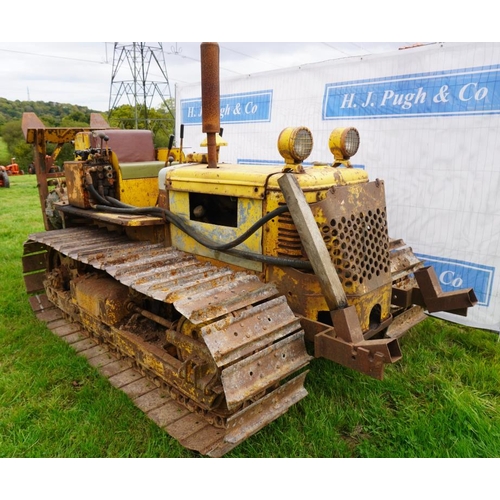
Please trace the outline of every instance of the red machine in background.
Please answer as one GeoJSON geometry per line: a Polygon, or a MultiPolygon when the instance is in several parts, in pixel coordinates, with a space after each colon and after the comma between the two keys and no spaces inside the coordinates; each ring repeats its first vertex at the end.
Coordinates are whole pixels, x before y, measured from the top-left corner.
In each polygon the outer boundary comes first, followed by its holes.
{"type": "Polygon", "coordinates": [[[19,165],[15,162],[15,158],[11,158],[11,164],[6,166],[0,165],[0,187],[10,187],[10,183],[9,176],[16,175],[22,175],[25,173],[19,167],[19,165]]]}

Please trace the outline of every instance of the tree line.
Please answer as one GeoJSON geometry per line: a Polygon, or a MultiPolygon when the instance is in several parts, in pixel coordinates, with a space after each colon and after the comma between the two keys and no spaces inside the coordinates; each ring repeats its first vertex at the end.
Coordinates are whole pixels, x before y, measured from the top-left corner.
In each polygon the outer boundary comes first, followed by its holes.
{"type": "MultiPolygon", "coordinates": [[[[83,106],[51,102],[35,101],[10,101],[4,98],[0,98],[0,134],[4,147],[0,147],[0,165],[9,165],[13,157],[22,170],[27,173],[29,165],[33,162],[33,152],[32,145],[26,144],[21,125],[23,112],[34,112],[46,127],[88,127],[90,122],[90,114],[100,112],[83,106]]],[[[153,130],[155,147],[164,147],[168,145],[169,138],[174,130],[174,100],[170,100],[157,108],[134,107],[130,105],[123,105],[115,109],[111,113],[101,112],[102,116],[106,119],[111,127],[116,128],[132,129],[136,128],[153,130]]],[[[57,165],[62,168],[62,162],[74,159],[74,150],[69,144],[63,148],[56,161],[57,165]]],[[[48,153],[52,152],[49,144],[48,153]]]]}

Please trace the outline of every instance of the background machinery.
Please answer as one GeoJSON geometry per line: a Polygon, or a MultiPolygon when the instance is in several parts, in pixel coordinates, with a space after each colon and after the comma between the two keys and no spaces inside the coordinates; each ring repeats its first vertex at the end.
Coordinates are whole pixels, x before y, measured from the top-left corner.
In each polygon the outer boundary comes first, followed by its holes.
{"type": "Polygon", "coordinates": [[[10,186],[10,181],[9,176],[15,176],[24,174],[23,170],[20,169],[18,164],[15,162],[15,158],[11,158],[11,164],[4,166],[0,164],[0,187],[4,187],[9,188],[10,186]]]}
{"type": "Polygon", "coordinates": [[[9,175],[5,167],[5,166],[0,165],[0,187],[10,188],[10,182],[9,175]]]}
{"type": "Polygon", "coordinates": [[[282,167],[219,164],[220,129],[219,50],[216,43],[201,44],[203,132],[207,134],[207,153],[192,159],[171,147],[155,152],[150,131],[111,129],[99,115],[92,115],[90,128],[68,129],[46,128],[32,112],[23,116],[23,129],[27,142],[34,145],[36,170],[46,231],[30,235],[24,249],[23,268],[33,310],[59,335],[71,336],[77,324],[79,350],[108,377],[122,378],[121,386],[138,405],[184,446],[211,456],[221,456],[287,411],[307,394],[304,383],[311,357],[324,357],[381,380],[385,365],[401,359],[398,338],[425,317],[424,313],[445,310],[464,315],[477,302],[472,289],[444,294],[431,267],[424,267],[402,240],[391,240],[388,235],[384,185],[382,180],[369,181],[366,171],[352,168],[349,161],[359,147],[359,133],[353,128],[335,129],[328,140],[333,162],[306,168],[302,164],[312,151],[312,133],[305,127],[284,129],[277,144],[284,161],[282,167]],[[64,162],[64,172],[49,172],[45,163],[46,143],[75,143],[75,161],[64,162]],[[48,181],[57,186],[49,192],[48,181]]]}

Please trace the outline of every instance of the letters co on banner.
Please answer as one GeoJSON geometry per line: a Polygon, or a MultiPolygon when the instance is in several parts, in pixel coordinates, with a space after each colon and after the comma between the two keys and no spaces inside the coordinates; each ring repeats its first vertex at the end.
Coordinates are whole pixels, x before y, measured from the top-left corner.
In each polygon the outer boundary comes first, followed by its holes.
{"type": "MultiPolygon", "coordinates": [[[[267,91],[251,92],[250,93],[221,96],[220,101],[221,110],[220,117],[222,124],[229,123],[262,122],[269,122],[271,118],[272,97],[273,92],[270,90],[267,91]]],[[[202,116],[201,98],[181,100],[181,107],[182,123],[186,125],[193,125],[201,124],[202,116]]]]}
{"type": "Polygon", "coordinates": [[[323,109],[323,119],[364,118],[412,117],[438,115],[468,115],[494,113],[500,113],[500,65],[440,72],[416,74],[371,80],[363,80],[326,85],[323,109]]]}

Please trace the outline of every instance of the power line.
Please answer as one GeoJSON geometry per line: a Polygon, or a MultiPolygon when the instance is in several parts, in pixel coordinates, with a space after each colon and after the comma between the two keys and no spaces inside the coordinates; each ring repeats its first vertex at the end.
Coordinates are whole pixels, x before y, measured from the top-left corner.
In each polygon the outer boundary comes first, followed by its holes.
{"type": "MultiPolygon", "coordinates": [[[[178,56],[184,59],[188,59],[195,62],[200,63],[201,63],[200,59],[192,57],[186,55],[182,55],[182,48],[177,48],[177,45],[175,49],[175,51],[170,52],[166,52],[167,55],[171,55],[178,56]]],[[[220,69],[229,72],[239,75],[243,75],[243,73],[232,70],[221,66],[220,69]]],[[[174,50],[174,47],[170,48],[174,50]]],[[[232,49],[228,49],[226,50],[230,50],[232,49]]],[[[244,55],[246,54],[241,54],[244,55]]],[[[246,56],[249,57],[251,56],[246,56]]]]}
{"type": "Polygon", "coordinates": [[[68,60],[98,64],[110,64],[106,61],[101,61],[89,60],[77,58],[70,57],[45,54],[35,53],[23,51],[18,51],[10,49],[1,49],[0,47],[0,51],[14,53],[18,54],[29,55],[39,57],[43,57],[68,60]]]}
{"type": "Polygon", "coordinates": [[[254,57],[237,50],[222,45],[219,46],[225,50],[230,51],[248,58],[251,59],[255,60],[259,62],[263,62],[263,63],[272,65],[278,68],[283,68],[282,66],[274,64],[259,58],[254,57]]]}
{"type": "MultiPolygon", "coordinates": [[[[171,55],[178,56],[184,59],[188,59],[194,62],[201,63],[200,59],[182,54],[182,47],[179,47],[176,42],[175,47],[171,45],[170,52],[166,52],[167,55],[171,55]]],[[[238,51],[225,46],[219,43],[220,48],[225,50],[230,51],[251,59],[268,64],[274,65],[273,64],[263,60],[238,51]]],[[[243,75],[246,74],[225,67],[220,65],[221,70],[239,75],[243,75]]],[[[273,66],[280,68],[281,66],[277,65],[273,66]]]]}
{"type": "MultiPolygon", "coordinates": [[[[320,42],[324,45],[335,50],[336,51],[346,56],[351,56],[352,54],[351,52],[351,54],[338,48],[339,47],[329,44],[331,43],[325,42],[320,42]]],[[[360,46],[353,42],[348,42],[355,46],[365,51],[365,52],[369,52],[366,49],[360,46]]]]}

